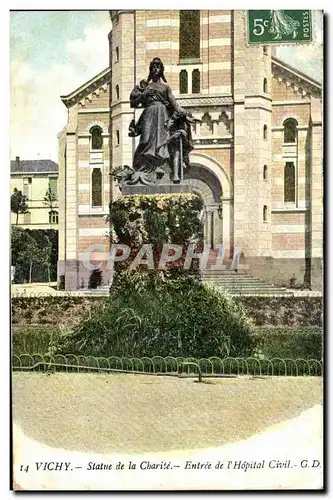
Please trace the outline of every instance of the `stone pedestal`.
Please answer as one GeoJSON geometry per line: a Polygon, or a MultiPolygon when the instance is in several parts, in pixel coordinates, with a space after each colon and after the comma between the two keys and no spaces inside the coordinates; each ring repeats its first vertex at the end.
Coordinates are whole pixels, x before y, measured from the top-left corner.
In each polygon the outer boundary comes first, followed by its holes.
{"type": "Polygon", "coordinates": [[[126,185],[122,186],[121,190],[123,195],[131,195],[138,194],[142,195],[163,194],[178,194],[191,192],[190,186],[185,183],[175,184],[169,183],[171,184],[144,185],[140,184],[134,185],[126,185]]]}

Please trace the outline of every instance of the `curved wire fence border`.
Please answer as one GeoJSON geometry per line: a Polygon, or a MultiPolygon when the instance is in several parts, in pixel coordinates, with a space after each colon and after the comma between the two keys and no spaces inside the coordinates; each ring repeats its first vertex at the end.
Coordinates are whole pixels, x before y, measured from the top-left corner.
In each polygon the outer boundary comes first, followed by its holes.
{"type": "Polygon", "coordinates": [[[253,357],[228,357],[224,358],[214,357],[197,359],[190,357],[165,357],[155,356],[151,358],[147,357],[138,358],[134,357],[100,357],[69,354],[64,355],[60,354],[50,355],[37,353],[33,354],[24,353],[24,354],[12,356],[12,367],[14,371],[33,371],[44,372],[54,371],[77,372],[114,372],[159,375],[188,376],[197,372],[200,380],[202,376],[208,377],[235,376],[319,376],[323,376],[323,362],[313,359],[296,358],[298,359],[284,358],[260,359],[253,357]]]}

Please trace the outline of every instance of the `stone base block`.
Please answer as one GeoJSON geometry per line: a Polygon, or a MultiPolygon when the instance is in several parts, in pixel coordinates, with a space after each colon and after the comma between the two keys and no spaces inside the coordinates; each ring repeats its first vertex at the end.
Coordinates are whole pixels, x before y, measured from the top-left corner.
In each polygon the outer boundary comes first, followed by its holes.
{"type": "Polygon", "coordinates": [[[130,186],[122,186],[122,195],[132,195],[136,194],[140,195],[163,194],[178,194],[188,192],[190,192],[190,188],[185,183],[175,184],[169,183],[171,184],[147,185],[139,185],[141,184],[130,186]]]}

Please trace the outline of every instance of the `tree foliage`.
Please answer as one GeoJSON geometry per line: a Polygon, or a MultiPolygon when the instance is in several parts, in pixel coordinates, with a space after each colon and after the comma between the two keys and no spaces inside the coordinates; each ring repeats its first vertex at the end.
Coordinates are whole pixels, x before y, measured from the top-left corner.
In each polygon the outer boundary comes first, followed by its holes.
{"type": "Polygon", "coordinates": [[[29,267],[29,283],[33,282],[32,281],[32,269],[33,265],[39,263],[41,260],[41,250],[38,246],[36,240],[32,236],[28,234],[25,239],[25,246],[21,250],[19,256],[19,263],[27,263],[29,267]]]}
{"type": "Polygon", "coordinates": [[[43,201],[44,204],[52,211],[56,209],[57,207],[57,196],[55,192],[50,188],[52,187],[48,187],[48,189],[45,194],[43,201]]]}
{"type": "Polygon", "coordinates": [[[54,230],[36,230],[24,229],[16,226],[12,226],[11,235],[11,262],[15,269],[15,283],[20,283],[30,281],[51,281],[56,279],[57,271],[58,249],[58,231],[54,230]]]}
{"type": "Polygon", "coordinates": [[[14,191],[11,196],[11,212],[12,212],[17,215],[16,216],[16,224],[18,224],[19,216],[21,214],[29,213],[28,206],[28,198],[27,196],[22,194],[22,191],[21,191],[14,187],[14,191]]]}

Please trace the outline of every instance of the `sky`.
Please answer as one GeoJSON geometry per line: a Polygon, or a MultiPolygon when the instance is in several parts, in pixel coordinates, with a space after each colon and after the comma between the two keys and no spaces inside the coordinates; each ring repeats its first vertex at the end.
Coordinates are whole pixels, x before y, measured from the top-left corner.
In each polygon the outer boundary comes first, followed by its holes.
{"type": "MultiPolygon", "coordinates": [[[[22,159],[51,159],[57,162],[57,134],[65,126],[67,118],[67,110],[59,96],[68,94],[83,84],[109,65],[108,43],[108,34],[111,28],[111,23],[108,11],[22,11],[10,13],[10,156],[13,160],[17,155],[22,159]]],[[[322,15],[316,10],[315,15],[315,40],[311,45],[301,46],[286,46],[278,48],[278,57],[316,79],[322,80],[322,15]]]]}

